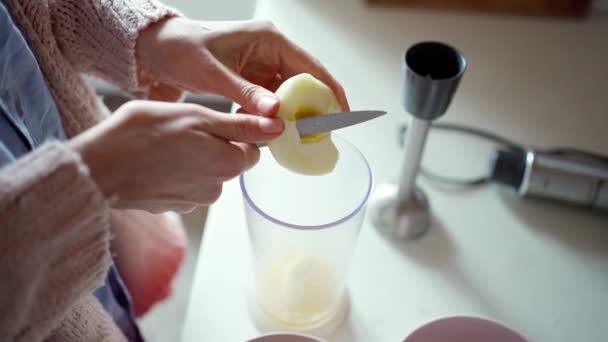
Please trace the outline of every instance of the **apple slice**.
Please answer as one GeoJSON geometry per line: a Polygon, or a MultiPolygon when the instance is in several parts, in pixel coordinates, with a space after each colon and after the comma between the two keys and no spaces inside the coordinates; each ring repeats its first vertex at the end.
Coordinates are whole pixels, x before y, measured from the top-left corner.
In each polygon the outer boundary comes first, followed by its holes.
{"type": "Polygon", "coordinates": [[[292,77],[285,81],[275,93],[280,101],[280,108],[277,116],[285,121],[285,130],[279,137],[268,142],[268,146],[273,156],[280,165],[296,173],[307,175],[322,175],[331,172],[334,168],[338,159],[339,153],[331,139],[331,133],[324,133],[300,137],[296,127],[296,119],[339,112],[341,108],[332,90],[326,85],[309,74],[304,73],[292,77]]]}

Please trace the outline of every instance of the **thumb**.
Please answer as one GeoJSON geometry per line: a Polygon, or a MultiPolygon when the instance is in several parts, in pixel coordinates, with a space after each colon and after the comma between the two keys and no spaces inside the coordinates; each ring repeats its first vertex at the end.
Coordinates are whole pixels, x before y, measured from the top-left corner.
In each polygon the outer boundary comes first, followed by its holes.
{"type": "Polygon", "coordinates": [[[255,143],[274,139],[282,133],[284,129],[284,125],[283,120],[276,118],[270,118],[247,114],[229,114],[217,112],[205,112],[205,118],[201,123],[201,130],[228,141],[236,142],[255,143]]]}
{"type": "Polygon", "coordinates": [[[237,75],[231,74],[228,78],[226,85],[228,89],[225,95],[243,107],[247,112],[257,114],[268,117],[273,117],[277,114],[280,104],[274,93],[258,85],[252,83],[237,75]]]}

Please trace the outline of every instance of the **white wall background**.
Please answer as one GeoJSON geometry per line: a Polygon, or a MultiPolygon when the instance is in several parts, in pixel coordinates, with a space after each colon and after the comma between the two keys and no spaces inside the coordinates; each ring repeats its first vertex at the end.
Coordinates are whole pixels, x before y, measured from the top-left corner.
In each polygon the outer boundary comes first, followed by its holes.
{"type": "Polygon", "coordinates": [[[210,20],[237,20],[248,19],[253,16],[255,5],[255,0],[161,0],[166,4],[175,7],[191,18],[210,20]]]}

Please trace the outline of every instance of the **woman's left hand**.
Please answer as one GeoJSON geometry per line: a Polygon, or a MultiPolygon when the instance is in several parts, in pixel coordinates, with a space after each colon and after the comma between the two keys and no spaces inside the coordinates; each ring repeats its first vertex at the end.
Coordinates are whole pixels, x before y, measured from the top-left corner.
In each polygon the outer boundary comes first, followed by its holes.
{"type": "Polygon", "coordinates": [[[272,92],[286,79],[300,73],[309,73],[328,85],[335,93],[344,110],[348,110],[348,104],[342,87],[322,65],[318,60],[311,56],[281,34],[272,23],[265,21],[221,22],[206,22],[196,21],[185,18],[172,18],[152,25],[141,33],[138,39],[136,52],[139,66],[148,72],[161,82],[194,92],[214,93],[228,98],[238,103],[248,112],[268,116],[274,116],[280,104],[272,92]]]}

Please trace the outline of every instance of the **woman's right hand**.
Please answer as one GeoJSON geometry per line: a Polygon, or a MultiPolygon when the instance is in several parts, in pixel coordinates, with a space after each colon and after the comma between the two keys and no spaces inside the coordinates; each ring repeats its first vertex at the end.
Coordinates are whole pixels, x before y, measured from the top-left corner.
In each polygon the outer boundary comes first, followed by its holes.
{"type": "Polygon", "coordinates": [[[221,193],[223,182],[235,177],[254,165],[259,160],[259,150],[253,143],[273,139],[283,131],[283,122],[279,119],[251,115],[220,113],[199,105],[145,101],[132,101],[119,108],[114,115],[92,128],[73,138],[70,143],[81,155],[102,192],[109,198],[114,198],[113,207],[118,208],[141,209],[156,213],[171,210],[186,212],[198,206],[208,205],[215,201],[221,193]]]}

